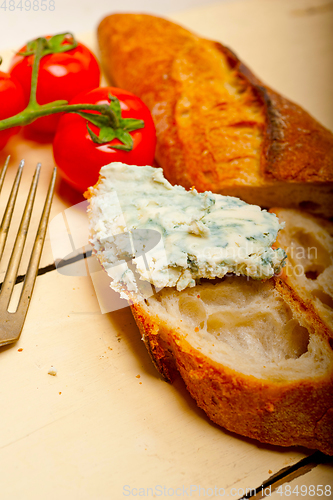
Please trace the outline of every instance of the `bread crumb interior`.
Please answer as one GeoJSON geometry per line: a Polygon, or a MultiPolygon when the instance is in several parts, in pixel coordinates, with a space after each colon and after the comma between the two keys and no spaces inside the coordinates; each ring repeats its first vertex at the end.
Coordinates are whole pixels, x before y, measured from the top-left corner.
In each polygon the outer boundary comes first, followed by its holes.
{"type": "Polygon", "coordinates": [[[267,370],[271,370],[271,378],[284,379],[286,373],[293,372],[293,378],[303,375],[308,370],[325,370],[326,365],[323,361],[326,348],[320,339],[313,341],[307,328],[299,322],[290,308],[275,289],[272,280],[263,282],[243,277],[228,277],[221,280],[205,281],[193,288],[178,292],[173,289],[164,289],[155,296],[147,299],[148,305],[154,308],[159,316],[165,314],[165,319],[172,328],[181,332],[190,344],[204,354],[217,361],[230,366],[258,376],[267,376],[267,370]]]}

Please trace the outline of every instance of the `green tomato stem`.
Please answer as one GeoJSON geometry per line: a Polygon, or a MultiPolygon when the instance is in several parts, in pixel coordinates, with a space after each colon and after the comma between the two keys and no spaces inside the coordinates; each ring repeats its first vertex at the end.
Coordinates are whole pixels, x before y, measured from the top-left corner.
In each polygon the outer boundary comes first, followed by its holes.
{"type": "Polygon", "coordinates": [[[107,104],[100,105],[88,104],[72,104],[74,105],[63,104],[68,101],[57,101],[43,105],[39,105],[32,101],[23,111],[9,118],[0,121],[0,131],[17,126],[24,126],[29,124],[41,117],[64,112],[73,112],[89,110],[98,111],[102,114],[108,116],[111,122],[110,126],[116,126],[117,121],[113,115],[114,114],[107,104]]]}
{"type": "Polygon", "coordinates": [[[32,70],[31,85],[29,104],[30,105],[32,109],[36,103],[37,107],[38,106],[36,98],[37,87],[38,73],[39,69],[40,61],[43,56],[43,49],[45,45],[45,38],[41,38],[43,37],[37,39],[36,53],[35,53],[33,66],[32,70]]]}

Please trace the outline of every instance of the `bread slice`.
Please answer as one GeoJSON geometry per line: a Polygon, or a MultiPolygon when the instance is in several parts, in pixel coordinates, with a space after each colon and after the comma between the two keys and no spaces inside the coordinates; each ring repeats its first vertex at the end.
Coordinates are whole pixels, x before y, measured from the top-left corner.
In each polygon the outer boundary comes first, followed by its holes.
{"type": "MultiPolygon", "coordinates": [[[[188,191],[179,186],[171,186],[164,178],[161,170],[114,163],[102,167],[98,183],[85,194],[89,199],[90,240],[96,255],[113,280],[111,286],[129,300],[133,314],[155,366],[167,380],[173,380],[178,371],[194,399],[213,421],[229,430],[264,442],[282,446],[303,445],[333,455],[333,335],[326,316],[305,297],[301,299],[298,285],[275,276],[262,282],[255,267],[275,262],[280,271],[286,253],[270,247],[282,228],[277,217],[234,198],[226,198],[217,194],[188,191]],[[254,259],[245,273],[235,265],[239,256],[254,259]],[[160,236],[151,247],[147,230],[152,230],[160,236]],[[231,275],[231,270],[244,276],[231,275]],[[214,272],[221,276],[212,280],[214,272]],[[227,252],[235,246],[237,251],[227,252]]],[[[300,226],[304,231],[310,219],[289,217],[284,243],[294,234],[291,224],[300,232],[300,226]]],[[[325,221],[321,227],[315,221],[310,230],[325,243],[331,226],[325,221]]],[[[322,265],[329,263],[326,256],[322,265]]],[[[322,243],[323,249],[330,246],[322,243]]]]}
{"type": "Polygon", "coordinates": [[[172,380],[178,370],[192,396],[213,422],[231,431],[270,444],[284,446],[299,445],[319,450],[333,456],[333,343],[328,330],[312,307],[307,306],[283,280],[275,277],[263,282],[244,277],[225,277],[214,282],[204,281],[196,286],[179,292],[175,288],[163,289],[158,294],[139,302],[133,297],[132,312],[156,367],[166,379],[172,380]]]}
{"type": "Polygon", "coordinates": [[[308,305],[312,306],[330,331],[333,339],[333,223],[324,219],[313,216],[303,211],[277,208],[272,208],[270,211],[276,214],[281,222],[285,223],[285,229],[278,233],[275,245],[284,249],[288,256],[285,268],[281,271],[281,276],[300,296],[308,305]]]}
{"type": "Polygon", "coordinates": [[[333,134],[301,108],[265,85],[226,47],[216,42],[204,39],[165,19],[143,14],[114,14],[103,19],[98,28],[98,36],[104,70],[111,83],[131,91],[141,97],[151,111],[157,130],[157,144],[156,159],[170,182],[189,188],[193,186],[199,191],[210,191],[239,197],[247,202],[265,207],[273,206],[302,208],[325,217],[333,217],[333,134]]]}

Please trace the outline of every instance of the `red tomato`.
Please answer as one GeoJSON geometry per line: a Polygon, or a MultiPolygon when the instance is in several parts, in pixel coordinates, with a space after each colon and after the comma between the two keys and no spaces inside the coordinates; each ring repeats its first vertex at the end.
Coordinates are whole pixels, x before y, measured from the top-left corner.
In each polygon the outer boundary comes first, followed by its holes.
{"type": "MultiPolygon", "coordinates": [[[[18,81],[9,74],[0,71],[0,120],[10,117],[22,111],[25,107],[25,101],[22,88],[18,81]]],[[[21,127],[16,127],[7,129],[0,132],[0,149],[3,148],[11,136],[19,131],[21,127]]]]}
{"type": "MultiPolygon", "coordinates": [[[[79,42],[77,47],[68,51],[45,55],[40,62],[36,95],[38,104],[45,104],[52,101],[61,99],[69,101],[80,92],[88,90],[99,86],[100,80],[100,71],[98,63],[95,57],[86,46],[79,42]]],[[[17,53],[12,60],[10,68],[10,72],[21,84],[25,94],[26,104],[28,104],[30,93],[32,68],[34,59],[34,55],[28,56],[22,56],[17,53]]],[[[60,119],[60,114],[40,118],[31,124],[29,128],[36,131],[50,134],[55,132],[58,123],[60,119]]],[[[19,52],[23,52],[27,49],[25,45],[19,52]]]]}
{"type": "MultiPolygon", "coordinates": [[[[55,161],[66,180],[77,190],[83,192],[98,181],[99,171],[102,166],[112,162],[120,162],[142,166],[153,164],[156,142],[156,136],[155,127],[149,109],[138,97],[127,91],[112,87],[101,87],[86,93],[82,93],[73,99],[70,104],[82,103],[101,104],[109,104],[108,96],[111,94],[119,99],[122,112],[122,118],[132,118],[144,120],[144,127],[130,132],[133,140],[133,149],[129,152],[112,148],[112,144],[121,144],[118,139],[114,139],[110,142],[103,144],[96,144],[91,138],[87,129],[87,120],[76,114],[70,113],[62,116],[53,143],[53,150],[55,161]]],[[[100,128],[89,123],[91,129],[97,136],[100,128]]]]}

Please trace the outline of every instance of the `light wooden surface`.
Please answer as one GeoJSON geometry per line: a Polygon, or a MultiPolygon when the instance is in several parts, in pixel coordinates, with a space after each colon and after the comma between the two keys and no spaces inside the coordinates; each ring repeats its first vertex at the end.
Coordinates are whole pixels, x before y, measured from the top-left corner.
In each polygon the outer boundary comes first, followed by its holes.
{"type": "MultiPolygon", "coordinates": [[[[173,386],[162,381],[152,365],[128,308],[102,315],[90,275],[70,276],[51,270],[38,277],[29,312],[20,341],[15,346],[0,348],[0,476],[1,500],[34,500],[49,499],[102,500],[138,496],[184,497],[200,498],[225,489],[225,497],[240,498],[243,490],[257,487],[284,468],[295,464],[313,453],[309,450],[268,446],[229,433],[211,423],[197,407],[179,381],[173,386]],[[47,374],[52,365],[57,369],[57,376],[47,374]]],[[[248,0],[243,2],[219,3],[172,16],[175,20],[205,36],[220,40],[229,46],[270,85],[301,104],[326,125],[333,129],[332,94],[332,35],[333,3],[326,0],[248,0]]],[[[11,167],[0,200],[0,212],[4,207],[11,180],[21,157],[26,159],[26,167],[13,224],[17,224],[33,169],[38,160],[43,164],[32,228],[36,226],[53,165],[51,146],[30,141],[21,134],[12,140],[0,154],[1,164],[8,153],[12,155],[11,167]]],[[[333,484],[332,464],[321,464],[289,484],[333,484]]],[[[81,200],[58,184],[52,210],[51,219],[81,200]]],[[[54,263],[49,233],[41,263],[42,269],[54,263]]],[[[80,38],[96,50],[95,37],[93,33],[80,38]]],[[[5,273],[8,251],[0,265],[0,281],[5,273]]],[[[13,241],[15,230],[9,236],[9,244],[13,241]]],[[[276,491],[271,498],[282,498],[276,491]]],[[[26,264],[29,250],[23,256],[26,264]]],[[[24,262],[20,272],[24,275],[24,262]]]]}

